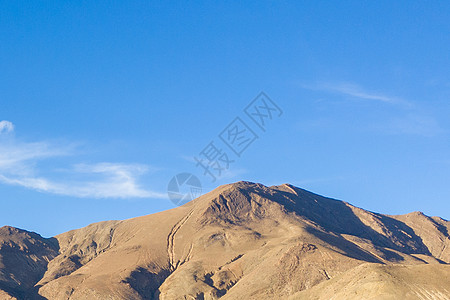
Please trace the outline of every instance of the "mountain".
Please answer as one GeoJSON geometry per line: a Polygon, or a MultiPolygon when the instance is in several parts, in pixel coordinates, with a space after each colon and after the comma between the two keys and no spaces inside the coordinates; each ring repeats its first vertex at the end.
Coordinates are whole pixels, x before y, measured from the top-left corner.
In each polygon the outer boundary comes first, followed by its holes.
{"type": "Polygon", "coordinates": [[[10,227],[0,228],[0,299],[220,299],[450,299],[450,243],[449,234],[450,222],[437,217],[429,217],[419,212],[396,216],[391,216],[370,212],[341,201],[320,196],[288,184],[269,187],[251,182],[240,182],[222,186],[180,207],[154,214],[126,220],[100,222],[47,239],[33,233],[10,227]]]}

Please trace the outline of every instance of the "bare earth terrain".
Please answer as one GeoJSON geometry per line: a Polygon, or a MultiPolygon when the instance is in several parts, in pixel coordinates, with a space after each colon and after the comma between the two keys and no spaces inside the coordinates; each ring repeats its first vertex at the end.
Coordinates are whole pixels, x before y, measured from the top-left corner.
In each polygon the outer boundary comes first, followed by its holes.
{"type": "Polygon", "coordinates": [[[37,234],[12,227],[0,227],[0,299],[244,299],[450,299],[450,222],[437,217],[429,217],[419,212],[396,216],[373,213],[353,206],[345,202],[323,197],[287,184],[270,187],[245,181],[220,187],[183,206],[159,213],[122,221],[109,221],[97,223],[47,239],[37,234]]]}

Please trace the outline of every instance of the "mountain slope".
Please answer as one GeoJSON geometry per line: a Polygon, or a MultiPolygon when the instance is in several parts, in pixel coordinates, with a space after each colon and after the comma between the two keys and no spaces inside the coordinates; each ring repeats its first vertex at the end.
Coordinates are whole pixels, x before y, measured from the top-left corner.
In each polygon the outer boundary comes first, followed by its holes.
{"type": "MultiPolygon", "coordinates": [[[[245,181],[220,187],[181,207],[155,214],[127,220],[101,222],[62,234],[50,240],[39,240],[43,249],[32,249],[24,254],[26,258],[42,257],[42,267],[31,265],[27,268],[35,274],[32,280],[11,275],[16,268],[10,265],[0,265],[0,289],[12,296],[24,295],[11,290],[11,282],[17,282],[30,299],[41,297],[51,299],[266,299],[296,297],[300,299],[327,299],[319,297],[333,291],[343,299],[349,299],[348,290],[338,294],[337,287],[350,281],[356,289],[359,283],[378,286],[380,291],[376,299],[391,296],[382,287],[395,294],[400,284],[392,278],[402,277],[406,280],[428,268],[436,268],[442,276],[450,275],[446,265],[450,260],[448,221],[415,213],[399,216],[390,216],[369,212],[344,202],[320,196],[287,184],[270,187],[245,181]],[[363,273],[374,277],[369,284],[359,280],[363,273]],[[398,269],[399,264],[410,269],[398,269]]],[[[450,288],[449,283],[435,292],[443,293],[450,288]]],[[[423,279],[422,286],[429,280],[431,285],[436,282],[432,277],[423,279]]],[[[421,299],[418,293],[407,295],[413,299],[421,299]]],[[[24,239],[37,239],[37,234],[24,239]]],[[[16,238],[21,234],[17,233],[8,236],[16,238]]]]}
{"type": "Polygon", "coordinates": [[[0,299],[13,299],[34,298],[39,299],[35,285],[45,273],[48,261],[52,260],[58,253],[58,242],[54,239],[46,239],[35,233],[30,232],[7,226],[0,228],[0,299]]]}
{"type": "Polygon", "coordinates": [[[310,289],[299,292],[290,297],[290,300],[298,299],[313,300],[345,299],[348,300],[371,299],[429,299],[450,300],[449,282],[450,266],[446,265],[411,265],[407,266],[397,265],[363,264],[350,270],[335,278],[321,283],[310,289]]]}

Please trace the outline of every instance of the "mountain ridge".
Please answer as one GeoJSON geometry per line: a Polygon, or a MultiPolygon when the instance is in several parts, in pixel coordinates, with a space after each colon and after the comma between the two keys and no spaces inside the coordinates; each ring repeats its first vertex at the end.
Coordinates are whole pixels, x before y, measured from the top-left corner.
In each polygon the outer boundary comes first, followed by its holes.
{"type": "MultiPolygon", "coordinates": [[[[417,212],[393,216],[367,211],[343,201],[321,196],[289,184],[268,187],[261,184],[243,181],[222,186],[180,207],[150,215],[119,221],[103,221],[63,233],[49,239],[4,227],[0,228],[0,291],[0,299],[116,299],[183,299],[187,297],[194,299],[262,299],[300,297],[320,298],[320,290],[312,287],[326,284],[334,278],[354,278],[353,272],[378,272],[384,279],[385,270],[374,267],[354,269],[364,264],[375,265],[419,265],[411,273],[427,265],[437,265],[440,271],[447,272],[446,266],[450,261],[449,222],[439,217],[430,217],[417,212]],[[43,248],[21,253],[21,257],[42,264],[43,268],[33,267],[14,268],[2,262],[15,260],[18,254],[2,250],[2,245],[21,242],[25,245],[29,240],[43,248]],[[14,272],[26,273],[32,268],[36,274],[22,283],[14,272]]],[[[329,291],[339,289],[330,283],[324,290],[329,291]]],[[[419,295],[411,295],[412,299],[421,299],[419,295]]],[[[436,288],[433,293],[446,293],[436,288]]]]}

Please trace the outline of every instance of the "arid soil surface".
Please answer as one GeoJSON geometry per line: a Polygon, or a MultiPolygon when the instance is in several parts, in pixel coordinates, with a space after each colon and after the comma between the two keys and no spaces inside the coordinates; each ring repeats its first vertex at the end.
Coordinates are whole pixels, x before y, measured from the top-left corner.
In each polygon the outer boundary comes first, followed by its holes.
{"type": "Polygon", "coordinates": [[[341,201],[320,196],[288,184],[270,187],[248,182],[240,182],[220,187],[183,206],[159,213],[121,221],[108,221],[97,223],[47,239],[35,233],[7,226],[0,228],[0,299],[209,299],[446,299],[450,299],[450,257],[449,222],[438,217],[429,217],[419,212],[396,216],[373,213],[341,201]]]}

